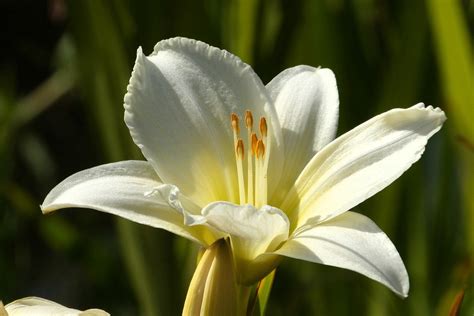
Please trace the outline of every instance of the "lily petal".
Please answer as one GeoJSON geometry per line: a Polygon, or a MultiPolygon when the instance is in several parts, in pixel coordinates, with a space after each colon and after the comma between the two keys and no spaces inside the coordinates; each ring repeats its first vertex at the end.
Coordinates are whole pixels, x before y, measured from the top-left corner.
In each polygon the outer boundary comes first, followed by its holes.
{"type": "Polygon", "coordinates": [[[360,214],[349,211],[323,223],[298,233],[280,248],[276,253],[285,256],[342,268],[355,271],[383,284],[402,297],[407,297],[409,289],[409,281],[406,269],[395,247],[383,231],[370,219],[360,214]]]}
{"type": "Polygon", "coordinates": [[[259,209],[251,205],[238,205],[227,202],[216,202],[210,204],[204,208],[202,212],[206,219],[208,224],[216,229],[227,233],[230,237],[233,252],[239,257],[250,260],[254,259],[259,255],[268,251],[272,251],[282,242],[288,238],[289,221],[285,214],[279,209],[266,205],[259,209]]]}
{"type": "Polygon", "coordinates": [[[257,279],[268,273],[274,268],[275,256],[268,256],[268,260],[259,260],[257,264],[251,265],[252,261],[260,255],[268,252],[272,252],[283,242],[288,238],[289,228],[289,222],[287,216],[279,209],[266,205],[259,209],[251,205],[237,205],[226,202],[215,202],[205,207],[202,212],[206,218],[207,224],[213,227],[217,230],[227,233],[230,239],[236,265],[236,269],[240,275],[238,276],[240,283],[253,283],[257,279]]]}
{"type": "Polygon", "coordinates": [[[9,316],[20,316],[24,315],[47,316],[55,315],[60,316],[109,316],[110,314],[102,310],[98,309],[91,309],[84,311],[68,308],[59,304],[42,298],[36,297],[26,297],[7,304],[5,308],[9,316]]]}
{"type": "MultiPolygon", "coordinates": [[[[335,76],[330,69],[324,69],[301,65],[287,69],[280,73],[266,86],[272,100],[275,105],[282,130],[284,145],[284,154],[285,160],[279,187],[280,194],[288,191],[288,186],[293,183],[306,165],[315,154],[335,138],[337,127],[339,108],[339,98],[335,76]]],[[[274,204],[278,205],[282,198],[276,195],[274,204]]]]}
{"type": "MultiPolygon", "coordinates": [[[[248,108],[256,117],[265,116],[269,124],[272,143],[271,164],[281,165],[282,159],[277,149],[281,144],[281,132],[275,110],[261,81],[251,68],[237,57],[227,52],[198,41],[184,38],[176,38],[159,42],[150,56],[146,57],[139,48],[125,99],[125,120],[133,139],[164,182],[176,184],[184,194],[202,207],[213,201],[219,200],[238,201],[238,185],[235,165],[233,135],[229,116],[234,112],[242,116],[248,108]]],[[[275,173],[269,183],[276,184],[280,175],[275,173]]],[[[242,137],[245,143],[247,137],[242,137]]]]}
{"type": "Polygon", "coordinates": [[[291,216],[297,220],[296,228],[306,224],[311,225],[334,217],[352,208],[389,185],[421,157],[428,139],[440,129],[446,118],[444,112],[438,108],[434,109],[430,106],[426,108],[421,103],[407,109],[395,109],[377,116],[339,137],[324,148],[313,157],[296,181],[294,189],[290,191],[281,209],[295,211],[291,216]]]}
{"type": "Polygon", "coordinates": [[[151,165],[144,161],[122,161],[103,165],[81,171],[67,178],[55,187],[46,197],[41,207],[44,214],[60,209],[73,207],[88,208],[116,215],[141,224],[163,229],[205,245],[211,244],[215,239],[209,231],[202,226],[189,227],[185,225],[185,219],[192,221],[193,215],[188,213],[184,209],[199,212],[199,208],[183,196],[179,196],[176,187],[162,184],[151,165]]]}

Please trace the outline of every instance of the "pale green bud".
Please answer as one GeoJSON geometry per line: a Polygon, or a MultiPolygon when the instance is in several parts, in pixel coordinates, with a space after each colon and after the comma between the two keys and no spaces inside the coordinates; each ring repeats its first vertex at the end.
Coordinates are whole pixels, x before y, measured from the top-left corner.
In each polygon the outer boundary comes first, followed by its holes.
{"type": "Polygon", "coordinates": [[[187,316],[192,315],[237,315],[239,308],[237,287],[231,249],[228,240],[220,239],[205,250],[198,264],[190,284],[183,309],[183,315],[187,316]]]}

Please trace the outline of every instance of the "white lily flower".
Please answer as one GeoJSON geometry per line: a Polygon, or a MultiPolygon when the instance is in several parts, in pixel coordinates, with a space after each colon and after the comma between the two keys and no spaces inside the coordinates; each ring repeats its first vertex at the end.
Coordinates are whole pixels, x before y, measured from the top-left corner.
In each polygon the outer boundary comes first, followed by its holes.
{"type": "Polygon", "coordinates": [[[110,314],[100,309],[90,309],[83,311],[69,308],[49,300],[37,297],[26,297],[7,304],[4,308],[0,301],[0,316],[21,316],[23,315],[28,316],[34,315],[35,316],[110,316],[110,314]]]}
{"type": "Polygon", "coordinates": [[[331,70],[304,66],[286,69],[265,86],[249,65],[228,52],[191,39],[173,38],[158,43],[150,56],[145,56],[139,47],[133,72],[125,99],[125,120],[134,141],[140,148],[147,161],[124,161],[103,165],[79,172],[66,179],[49,193],[41,207],[44,213],[67,207],[89,208],[117,215],[142,224],[164,229],[207,247],[220,238],[229,237],[239,284],[251,284],[261,279],[277,266],[281,255],[356,271],[385,285],[400,296],[407,296],[409,285],[407,272],[397,250],[387,236],[367,217],[349,210],[389,185],[421,157],[428,139],[440,129],[445,119],[444,111],[420,103],[407,109],[394,109],[377,116],[335,139],[337,125],[339,100],[335,77],[331,70]]]}

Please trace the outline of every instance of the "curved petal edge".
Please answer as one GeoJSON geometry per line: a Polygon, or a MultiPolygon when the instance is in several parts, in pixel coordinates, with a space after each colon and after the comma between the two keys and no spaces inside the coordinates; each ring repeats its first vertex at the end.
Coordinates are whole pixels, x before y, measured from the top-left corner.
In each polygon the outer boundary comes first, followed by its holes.
{"type": "Polygon", "coordinates": [[[208,234],[203,227],[190,227],[186,225],[186,221],[193,217],[192,212],[199,212],[199,208],[183,196],[179,196],[175,186],[162,184],[151,165],[144,161],[123,161],[102,165],[81,171],[67,178],[50,191],[40,208],[45,214],[59,209],[72,207],[87,208],[119,216],[138,223],[167,230],[173,233],[205,245],[214,241],[212,234],[208,234]]]}
{"type": "Polygon", "coordinates": [[[362,274],[386,286],[401,297],[407,297],[409,289],[409,279],[406,269],[398,252],[393,244],[383,231],[370,219],[360,214],[352,212],[347,212],[326,222],[300,232],[294,236],[278,250],[274,253],[281,255],[298,259],[351,270],[362,274]]]}
{"type": "MultiPolygon", "coordinates": [[[[243,116],[248,109],[257,117],[265,116],[269,123],[272,148],[277,149],[282,146],[281,133],[276,111],[263,84],[251,67],[229,52],[208,45],[202,42],[184,38],[172,38],[158,43],[151,55],[147,56],[139,49],[134,67],[124,100],[125,120],[134,141],[140,148],[163,182],[175,184],[188,197],[201,207],[218,200],[238,202],[238,189],[235,165],[233,135],[229,116],[234,113],[243,116]]],[[[278,150],[271,150],[272,155],[271,165],[279,166],[283,163],[278,150]]],[[[279,174],[274,175],[271,183],[277,183],[279,174]]],[[[246,137],[242,137],[246,144],[246,137]]]]}
{"type": "Polygon", "coordinates": [[[329,68],[317,68],[301,65],[284,70],[268,83],[266,87],[275,105],[282,130],[284,145],[284,155],[285,159],[283,169],[277,172],[282,173],[279,188],[273,200],[278,205],[284,197],[289,185],[293,183],[311,158],[321,149],[335,138],[338,123],[339,109],[339,98],[335,75],[329,68]]]}
{"type": "Polygon", "coordinates": [[[444,112],[438,108],[434,109],[430,106],[426,107],[421,103],[407,109],[394,109],[379,115],[360,125],[334,140],[315,155],[302,172],[296,181],[294,189],[290,191],[282,207],[285,210],[296,210],[289,217],[298,224],[294,227],[326,221],[348,210],[382,190],[403,174],[410,166],[420,158],[430,137],[440,129],[446,118],[444,112]]]}

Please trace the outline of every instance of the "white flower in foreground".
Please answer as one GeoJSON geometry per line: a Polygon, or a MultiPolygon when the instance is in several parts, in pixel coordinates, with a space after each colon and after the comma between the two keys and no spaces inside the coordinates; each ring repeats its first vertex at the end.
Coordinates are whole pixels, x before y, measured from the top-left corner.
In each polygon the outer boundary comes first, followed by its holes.
{"type": "Polygon", "coordinates": [[[407,272],[397,251],[387,236],[367,217],[349,210],[389,185],[420,158],[428,139],[440,129],[445,119],[443,111],[419,104],[407,109],[394,109],[373,118],[335,139],[338,116],[338,93],[334,74],[328,69],[299,66],[285,70],[265,86],[250,67],[232,54],[198,41],[182,38],[160,41],[148,58],[139,50],[125,100],[125,120],[134,141],[140,148],[147,161],[125,161],[103,165],[80,172],[66,179],[51,191],[41,207],[44,213],[67,207],[89,208],[117,215],[142,224],[165,229],[207,247],[220,238],[229,236],[239,284],[253,284],[277,266],[281,255],[357,271],[383,284],[399,295],[406,296],[409,288],[407,272]]]}
{"type": "Polygon", "coordinates": [[[68,308],[57,303],[38,297],[26,297],[7,304],[4,308],[0,301],[0,316],[33,316],[31,315],[38,316],[108,316],[111,314],[99,309],[91,309],[84,311],[68,308]]]}

